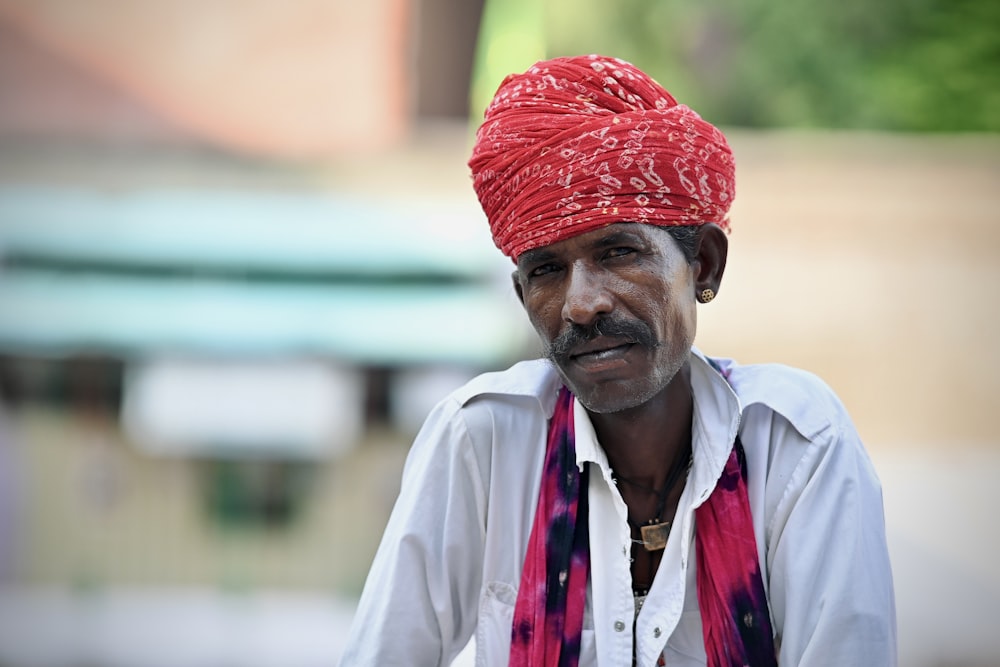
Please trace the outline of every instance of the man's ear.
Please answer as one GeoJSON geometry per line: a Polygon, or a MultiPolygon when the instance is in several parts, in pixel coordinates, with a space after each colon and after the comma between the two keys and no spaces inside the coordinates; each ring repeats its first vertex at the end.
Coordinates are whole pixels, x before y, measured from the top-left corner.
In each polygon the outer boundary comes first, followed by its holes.
{"type": "Polygon", "coordinates": [[[718,294],[725,269],[728,253],[728,236],[722,228],[713,223],[703,225],[700,229],[695,257],[692,265],[695,270],[694,283],[696,294],[700,294],[704,289],[711,289],[714,293],[718,294]]]}
{"type": "Polygon", "coordinates": [[[514,290],[523,307],[524,303],[524,299],[523,290],[519,278],[519,274],[517,270],[514,270],[511,275],[514,290]]]}

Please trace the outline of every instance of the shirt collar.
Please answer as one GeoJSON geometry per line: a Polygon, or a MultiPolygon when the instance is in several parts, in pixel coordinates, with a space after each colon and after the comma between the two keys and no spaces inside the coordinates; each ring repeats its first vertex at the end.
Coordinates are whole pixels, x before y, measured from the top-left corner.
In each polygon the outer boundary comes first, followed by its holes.
{"type": "Polygon", "coordinates": [[[697,492],[695,507],[705,501],[714,489],[733,448],[740,424],[742,409],[739,398],[729,383],[707,360],[699,350],[692,348],[691,361],[691,381],[694,398],[694,407],[692,427],[694,462],[688,484],[693,484],[697,492]]]}
{"type": "MultiPolygon", "coordinates": [[[[690,355],[691,383],[694,401],[692,432],[694,461],[688,482],[696,488],[696,506],[701,504],[713,490],[731,452],[739,428],[741,413],[740,401],[728,382],[708,362],[701,352],[693,348],[690,355]]],[[[610,470],[606,454],[599,444],[592,424],[586,411],[578,401],[574,400],[574,424],[577,464],[582,470],[584,463],[591,462],[598,465],[604,476],[610,478],[610,470]]]]}
{"type": "Polygon", "coordinates": [[[472,380],[451,394],[462,406],[474,398],[486,394],[532,397],[538,400],[542,414],[549,418],[553,414],[557,398],[562,385],[562,379],[549,360],[543,358],[521,361],[505,371],[483,373],[472,380]]]}

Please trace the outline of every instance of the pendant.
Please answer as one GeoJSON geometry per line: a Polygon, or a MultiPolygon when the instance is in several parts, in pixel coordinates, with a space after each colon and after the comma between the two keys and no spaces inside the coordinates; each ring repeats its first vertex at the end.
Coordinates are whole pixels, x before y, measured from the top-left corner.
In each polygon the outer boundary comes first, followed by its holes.
{"type": "Polygon", "coordinates": [[[641,534],[644,548],[648,551],[657,551],[665,548],[670,530],[671,521],[659,523],[652,523],[640,527],[641,534]]]}

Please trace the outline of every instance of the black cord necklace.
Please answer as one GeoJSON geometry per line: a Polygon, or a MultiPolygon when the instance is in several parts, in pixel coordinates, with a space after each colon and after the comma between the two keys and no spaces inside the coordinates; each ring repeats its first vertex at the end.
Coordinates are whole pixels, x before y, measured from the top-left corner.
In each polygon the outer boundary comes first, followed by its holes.
{"type": "Polygon", "coordinates": [[[647,493],[655,494],[657,501],[653,517],[646,524],[641,525],[634,521],[631,516],[627,516],[628,523],[641,534],[641,540],[632,539],[634,544],[642,544],[646,550],[652,552],[664,549],[670,532],[672,521],[661,521],[661,516],[664,510],[667,498],[683,472],[689,471],[692,460],[692,452],[688,451],[687,456],[678,456],[673,464],[663,488],[659,491],[654,488],[636,482],[618,474],[615,475],[615,480],[624,482],[638,489],[647,493]]]}

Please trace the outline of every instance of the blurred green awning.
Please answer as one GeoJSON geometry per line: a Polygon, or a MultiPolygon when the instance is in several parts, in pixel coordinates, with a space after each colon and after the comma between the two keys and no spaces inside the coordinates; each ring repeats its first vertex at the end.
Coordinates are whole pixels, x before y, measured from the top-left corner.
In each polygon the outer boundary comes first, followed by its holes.
{"type": "Polygon", "coordinates": [[[270,193],[190,190],[108,193],[77,189],[0,187],[0,252],[9,256],[109,265],[318,274],[334,272],[373,276],[388,274],[443,274],[478,280],[505,261],[491,243],[484,215],[468,202],[404,202],[393,200],[390,192],[380,202],[318,193],[270,193]]]}
{"type": "Polygon", "coordinates": [[[58,353],[75,350],[104,350],[115,353],[134,354],[149,351],[191,351],[219,355],[318,354],[369,363],[403,363],[436,362],[490,364],[511,357],[522,343],[516,323],[519,314],[511,303],[508,308],[489,286],[402,287],[386,286],[277,286],[200,281],[127,280],[84,276],[22,275],[4,278],[0,286],[0,347],[10,351],[40,351],[58,353]]]}
{"type": "Polygon", "coordinates": [[[459,210],[364,206],[323,196],[185,192],[108,195],[78,191],[0,189],[0,249],[6,265],[0,266],[0,351],[11,354],[71,354],[82,351],[122,355],[193,353],[217,356],[253,356],[322,355],[365,364],[443,363],[493,366],[517,356],[525,346],[526,321],[509,286],[510,263],[491,245],[485,221],[463,219],[459,210]]]}

